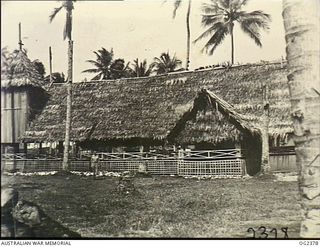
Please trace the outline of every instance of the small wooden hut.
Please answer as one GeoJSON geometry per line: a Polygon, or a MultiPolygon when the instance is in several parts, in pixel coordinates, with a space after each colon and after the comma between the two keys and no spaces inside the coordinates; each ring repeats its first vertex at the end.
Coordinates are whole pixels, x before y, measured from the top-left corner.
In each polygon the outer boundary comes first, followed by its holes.
{"type": "MultiPolygon", "coordinates": [[[[285,63],[262,63],[220,68],[174,73],[142,78],[132,78],[93,82],[73,83],[73,106],[71,139],[84,149],[93,149],[110,152],[114,147],[133,147],[144,146],[146,151],[151,147],[171,144],[187,146],[191,145],[194,149],[241,147],[247,158],[253,160],[249,164],[248,170],[252,175],[258,171],[261,153],[261,142],[259,135],[249,134],[250,130],[261,129],[263,121],[263,86],[268,84],[270,109],[269,140],[271,145],[278,147],[289,142],[288,138],[293,130],[290,118],[290,109],[289,94],[286,77],[287,73],[285,63]],[[203,106],[202,110],[192,111],[195,105],[199,103],[199,93],[203,89],[213,92],[216,100],[210,109],[203,106]],[[220,102],[228,102],[228,114],[223,113],[220,102]],[[230,116],[233,110],[241,121],[235,121],[230,116]],[[236,125],[240,123],[249,127],[240,129],[236,125]]],[[[32,122],[24,137],[25,141],[63,141],[65,121],[65,84],[56,84],[49,92],[50,98],[42,113],[32,122]]]]}
{"type": "Polygon", "coordinates": [[[29,122],[33,120],[36,115],[40,113],[46,103],[47,95],[43,87],[43,83],[39,74],[25,52],[19,49],[11,54],[1,54],[1,153],[17,153],[25,149],[20,140],[20,137],[24,134],[29,122]]]}

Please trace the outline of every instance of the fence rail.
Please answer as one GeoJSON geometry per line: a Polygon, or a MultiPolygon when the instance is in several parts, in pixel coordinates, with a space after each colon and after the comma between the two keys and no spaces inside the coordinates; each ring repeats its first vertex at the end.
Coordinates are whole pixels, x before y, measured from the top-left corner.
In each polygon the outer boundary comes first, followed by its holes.
{"type": "MultiPolygon", "coordinates": [[[[101,160],[139,160],[162,159],[173,159],[180,158],[200,160],[205,159],[211,159],[209,160],[218,159],[228,159],[241,158],[241,149],[225,149],[223,150],[211,150],[191,151],[181,150],[174,152],[163,154],[165,153],[147,152],[128,152],[114,153],[98,152],[97,154],[101,160]]],[[[87,152],[82,154],[82,157],[91,157],[91,154],[87,152]]]]}
{"type": "Polygon", "coordinates": [[[212,160],[217,159],[217,160],[226,159],[230,159],[241,158],[241,153],[240,149],[227,149],[225,150],[211,150],[191,151],[183,151],[182,153],[182,157],[189,159],[193,159],[197,160],[202,159],[208,159],[212,160]]]}
{"type": "Polygon", "coordinates": [[[26,158],[26,154],[24,153],[3,153],[5,154],[1,154],[1,158],[2,160],[5,159],[24,159],[26,158]]]}
{"type": "Polygon", "coordinates": [[[97,153],[100,159],[105,160],[134,160],[139,159],[137,160],[143,159],[141,160],[147,159],[145,160],[152,159],[163,159],[170,158],[174,157],[174,154],[163,154],[147,152],[132,152],[128,153],[124,152],[125,153],[97,153]]]}

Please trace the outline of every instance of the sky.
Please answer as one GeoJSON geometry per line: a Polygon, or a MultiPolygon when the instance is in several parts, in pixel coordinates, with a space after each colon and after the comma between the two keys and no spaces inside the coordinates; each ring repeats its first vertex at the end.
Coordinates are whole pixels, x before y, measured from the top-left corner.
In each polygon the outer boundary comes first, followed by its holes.
{"type": "MultiPolygon", "coordinates": [[[[90,1],[78,1],[75,4],[73,16],[74,64],[74,81],[80,81],[86,78],[91,79],[94,75],[81,72],[92,67],[86,60],[95,58],[94,52],[104,46],[107,50],[114,49],[115,58],[122,58],[126,61],[132,61],[136,58],[145,59],[150,63],[163,52],[169,52],[176,55],[184,63],[186,55],[186,23],[187,2],[184,1],[178,11],[175,19],[172,18],[174,0],[158,0],[90,1]]],[[[59,1],[5,1],[1,0],[1,47],[7,46],[9,50],[18,49],[18,23],[22,23],[22,40],[31,60],[38,59],[44,63],[47,74],[49,70],[49,61],[48,48],[52,46],[53,60],[53,71],[67,73],[67,41],[63,39],[63,31],[65,20],[65,11],[61,11],[50,24],[49,16],[54,8],[60,6],[59,1]]],[[[244,10],[250,11],[255,10],[261,10],[271,15],[272,19],[269,32],[262,32],[262,48],[255,45],[254,41],[241,31],[239,26],[235,26],[234,34],[235,48],[235,63],[248,63],[277,60],[285,57],[285,49],[284,28],[281,14],[282,10],[282,0],[250,0],[244,10]]],[[[230,61],[230,36],[227,36],[223,43],[217,48],[212,56],[201,52],[206,39],[195,44],[191,43],[190,70],[200,67],[230,61]]],[[[201,4],[207,0],[192,0],[191,15],[190,19],[191,25],[191,41],[195,40],[205,29],[201,25],[201,4]]]]}

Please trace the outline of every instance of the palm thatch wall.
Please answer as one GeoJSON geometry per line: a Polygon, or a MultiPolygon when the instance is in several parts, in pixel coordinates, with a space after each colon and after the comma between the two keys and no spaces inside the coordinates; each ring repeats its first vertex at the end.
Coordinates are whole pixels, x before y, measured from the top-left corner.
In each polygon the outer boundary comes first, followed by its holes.
{"type": "MultiPolygon", "coordinates": [[[[270,136],[284,136],[292,130],[289,114],[290,109],[289,94],[286,79],[286,66],[280,63],[270,63],[266,64],[251,64],[226,68],[187,72],[182,72],[143,78],[134,78],[94,82],[73,83],[73,110],[71,138],[76,141],[101,140],[120,140],[127,141],[135,138],[159,141],[164,141],[168,138],[186,112],[190,111],[199,92],[204,88],[209,90],[225,101],[229,103],[252,128],[260,128],[263,111],[263,87],[266,83],[269,88],[270,114],[270,136]]],[[[240,133],[230,121],[219,113],[213,107],[205,112],[197,111],[194,120],[189,120],[175,137],[173,141],[182,143],[207,141],[218,142],[224,139],[237,139],[240,133]]],[[[50,91],[50,99],[43,111],[30,125],[29,129],[24,137],[25,141],[58,141],[64,138],[66,91],[65,85],[53,85],[50,91]]]]}

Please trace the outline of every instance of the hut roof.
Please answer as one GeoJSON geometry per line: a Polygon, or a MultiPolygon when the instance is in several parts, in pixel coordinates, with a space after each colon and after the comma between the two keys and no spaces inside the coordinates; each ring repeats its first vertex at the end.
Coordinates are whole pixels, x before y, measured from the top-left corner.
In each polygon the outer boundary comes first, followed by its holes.
{"type": "MultiPolygon", "coordinates": [[[[270,135],[285,135],[292,130],[289,112],[290,112],[289,95],[286,76],[286,66],[281,63],[266,63],[262,64],[251,64],[218,69],[201,70],[190,72],[182,72],[142,78],[131,78],[108,81],[73,83],[73,106],[71,139],[80,141],[89,140],[100,140],[142,138],[161,140],[173,138],[181,142],[199,142],[205,139],[214,142],[224,138],[232,138],[239,133],[237,123],[247,129],[260,128],[263,111],[263,87],[266,83],[269,88],[270,116],[270,135]],[[187,117],[187,121],[183,121],[184,117],[193,109],[202,88],[209,90],[216,106],[206,112],[196,111],[193,118],[187,117]],[[227,110],[229,117],[225,116],[222,106],[227,110]],[[179,121],[184,123],[185,128],[179,127],[179,121]],[[229,120],[236,119],[241,119],[238,123],[229,120]],[[218,110],[219,114],[214,113],[218,110]]],[[[64,140],[66,99],[66,88],[64,84],[52,86],[49,92],[51,96],[42,113],[31,124],[23,139],[27,140],[51,141],[64,140]]]]}
{"type": "Polygon", "coordinates": [[[43,87],[43,80],[33,64],[27,56],[25,52],[20,50],[13,53],[8,56],[1,54],[1,88],[18,87],[26,86],[43,87]]]}

